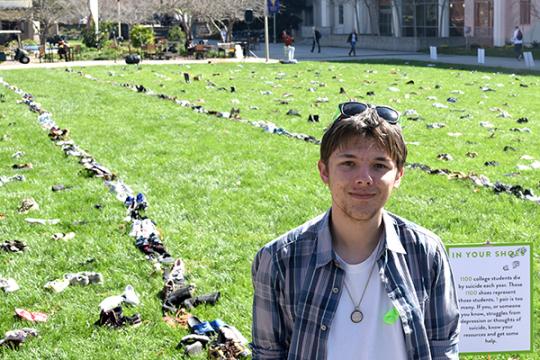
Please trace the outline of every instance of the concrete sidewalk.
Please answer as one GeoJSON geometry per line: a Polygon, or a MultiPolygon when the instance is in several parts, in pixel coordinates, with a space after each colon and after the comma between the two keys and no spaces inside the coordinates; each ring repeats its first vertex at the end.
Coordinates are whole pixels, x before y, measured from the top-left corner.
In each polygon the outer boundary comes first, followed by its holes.
{"type": "MultiPolygon", "coordinates": [[[[423,61],[431,63],[437,63],[458,64],[478,66],[481,70],[482,67],[500,67],[510,69],[540,71],[540,58],[535,63],[534,68],[526,68],[524,61],[519,61],[514,58],[485,57],[485,65],[477,64],[477,56],[445,55],[439,55],[437,60],[431,60],[428,54],[413,52],[405,52],[356,48],[357,57],[352,57],[348,56],[349,47],[322,47],[319,54],[316,48],[314,53],[310,52],[311,48],[311,44],[296,44],[295,58],[300,61],[344,61],[374,59],[394,59],[423,61]]],[[[283,44],[270,44],[270,57],[274,59],[280,59],[284,58],[283,49],[283,44]]],[[[259,57],[265,57],[264,43],[261,43],[259,49],[253,52],[259,57]]]]}
{"type": "MultiPolygon", "coordinates": [[[[514,70],[523,70],[540,71],[540,58],[533,68],[527,68],[524,62],[511,58],[486,57],[483,65],[478,64],[476,56],[446,55],[439,55],[438,60],[431,60],[428,54],[413,52],[405,52],[357,48],[357,57],[347,56],[349,48],[345,47],[322,47],[321,53],[311,53],[311,44],[296,44],[295,58],[300,61],[349,61],[371,59],[393,59],[419,61],[434,63],[459,64],[477,66],[479,70],[486,67],[499,67],[514,70]]],[[[0,70],[39,68],[54,68],[88,66],[103,66],[126,65],[122,58],[116,61],[109,60],[39,63],[36,59],[32,59],[30,64],[25,65],[11,61],[0,63],[0,70]]],[[[265,63],[265,54],[264,43],[261,43],[258,49],[253,52],[254,56],[239,60],[234,58],[229,59],[217,58],[198,60],[181,58],[172,60],[144,60],[141,64],[170,64],[215,63],[241,62],[246,63],[265,63]]],[[[284,57],[282,43],[272,44],[270,46],[270,62],[276,62],[284,57]]]]}

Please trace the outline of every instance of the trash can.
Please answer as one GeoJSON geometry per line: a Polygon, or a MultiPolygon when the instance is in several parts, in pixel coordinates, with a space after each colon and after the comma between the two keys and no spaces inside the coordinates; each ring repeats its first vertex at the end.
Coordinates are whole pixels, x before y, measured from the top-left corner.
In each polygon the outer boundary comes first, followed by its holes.
{"type": "Polygon", "coordinates": [[[6,58],[6,53],[4,52],[0,52],[0,62],[6,61],[7,57],[6,58]]]}
{"type": "Polygon", "coordinates": [[[139,64],[141,60],[140,56],[137,54],[130,54],[126,56],[125,60],[126,64],[139,64]]]}

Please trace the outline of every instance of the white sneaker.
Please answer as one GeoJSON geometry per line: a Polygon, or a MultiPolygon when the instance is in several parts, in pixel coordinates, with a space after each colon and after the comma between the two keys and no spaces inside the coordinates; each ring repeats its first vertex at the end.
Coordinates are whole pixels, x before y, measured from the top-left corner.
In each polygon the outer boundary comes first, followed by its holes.
{"type": "Polygon", "coordinates": [[[113,309],[119,306],[125,301],[125,297],[118,295],[114,295],[116,296],[111,296],[104,299],[99,305],[100,309],[105,312],[113,309]]]}
{"type": "Polygon", "coordinates": [[[61,280],[56,280],[47,282],[44,286],[45,289],[48,289],[53,291],[57,293],[64,291],[70,284],[70,280],[66,278],[65,278],[61,280]]]}
{"type": "Polygon", "coordinates": [[[121,297],[123,297],[125,302],[131,305],[135,306],[140,304],[140,300],[134,289],[132,285],[127,285],[124,292],[121,297]]]}

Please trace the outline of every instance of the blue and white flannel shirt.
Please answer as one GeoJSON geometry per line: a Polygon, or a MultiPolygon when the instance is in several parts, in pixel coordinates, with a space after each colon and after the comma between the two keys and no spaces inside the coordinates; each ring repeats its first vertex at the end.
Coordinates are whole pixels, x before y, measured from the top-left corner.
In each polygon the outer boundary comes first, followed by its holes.
{"type": "MultiPolygon", "coordinates": [[[[252,341],[253,359],[274,359],[303,360],[326,359],[328,334],[343,289],[345,273],[340,267],[333,251],[329,223],[331,210],[323,214],[267,244],[257,253],[252,268],[254,291],[252,341]]],[[[458,359],[458,338],[460,326],[460,315],[450,266],[441,240],[433,233],[411,222],[384,211],[385,245],[377,261],[380,277],[389,297],[399,314],[404,335],[408,359],[458,359]]]]}

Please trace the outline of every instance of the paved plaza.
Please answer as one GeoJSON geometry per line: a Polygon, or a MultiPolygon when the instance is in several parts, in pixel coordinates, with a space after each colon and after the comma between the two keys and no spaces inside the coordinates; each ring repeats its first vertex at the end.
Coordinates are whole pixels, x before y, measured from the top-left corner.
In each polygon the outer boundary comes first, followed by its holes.
{"type": "MultiPolygon", "coordinates": [[[[513,58],[491,57],[486,56],[484,65],[478,65],[476,56],[448,55],[439,55],[437,60],[430,59],[429,54],[423,53],[357,48],[357,57],[351,57],[347,55],[348,47],[322,47],[321,53],[311,53],[311,44],[296,44],[295,57],[298,61],[329,61],[378,60],[395,59],[430,62],[434,64],[438,63],[472,65],[476,65],[480,67],[499,67],[508,69],[540,71],[540,61],[536,61],[535,66],[528,69],[523,61],[518,61],[513,58]]],[[[31,64],[25,65],[11,61],[0,63],[0,70],[42,67],[86,66],[124,64],[123,60],[80,61],[70,62],[39,63],[37,59],[32,59],[31,64]]],[[[265,48],[262,42],[259,47],[253,52],[253,56],[241,60],[233,59],[214,59],[198,60],[181,58],[169,60],[145,60],[144,64],[183,63],[196,63],[208,61],[217,62],[265,62],[265,48]]],[[[274,62],[283,58],[283,46],[280,42],[276,44],[270,43],[270,61],[274,62]]]]}

